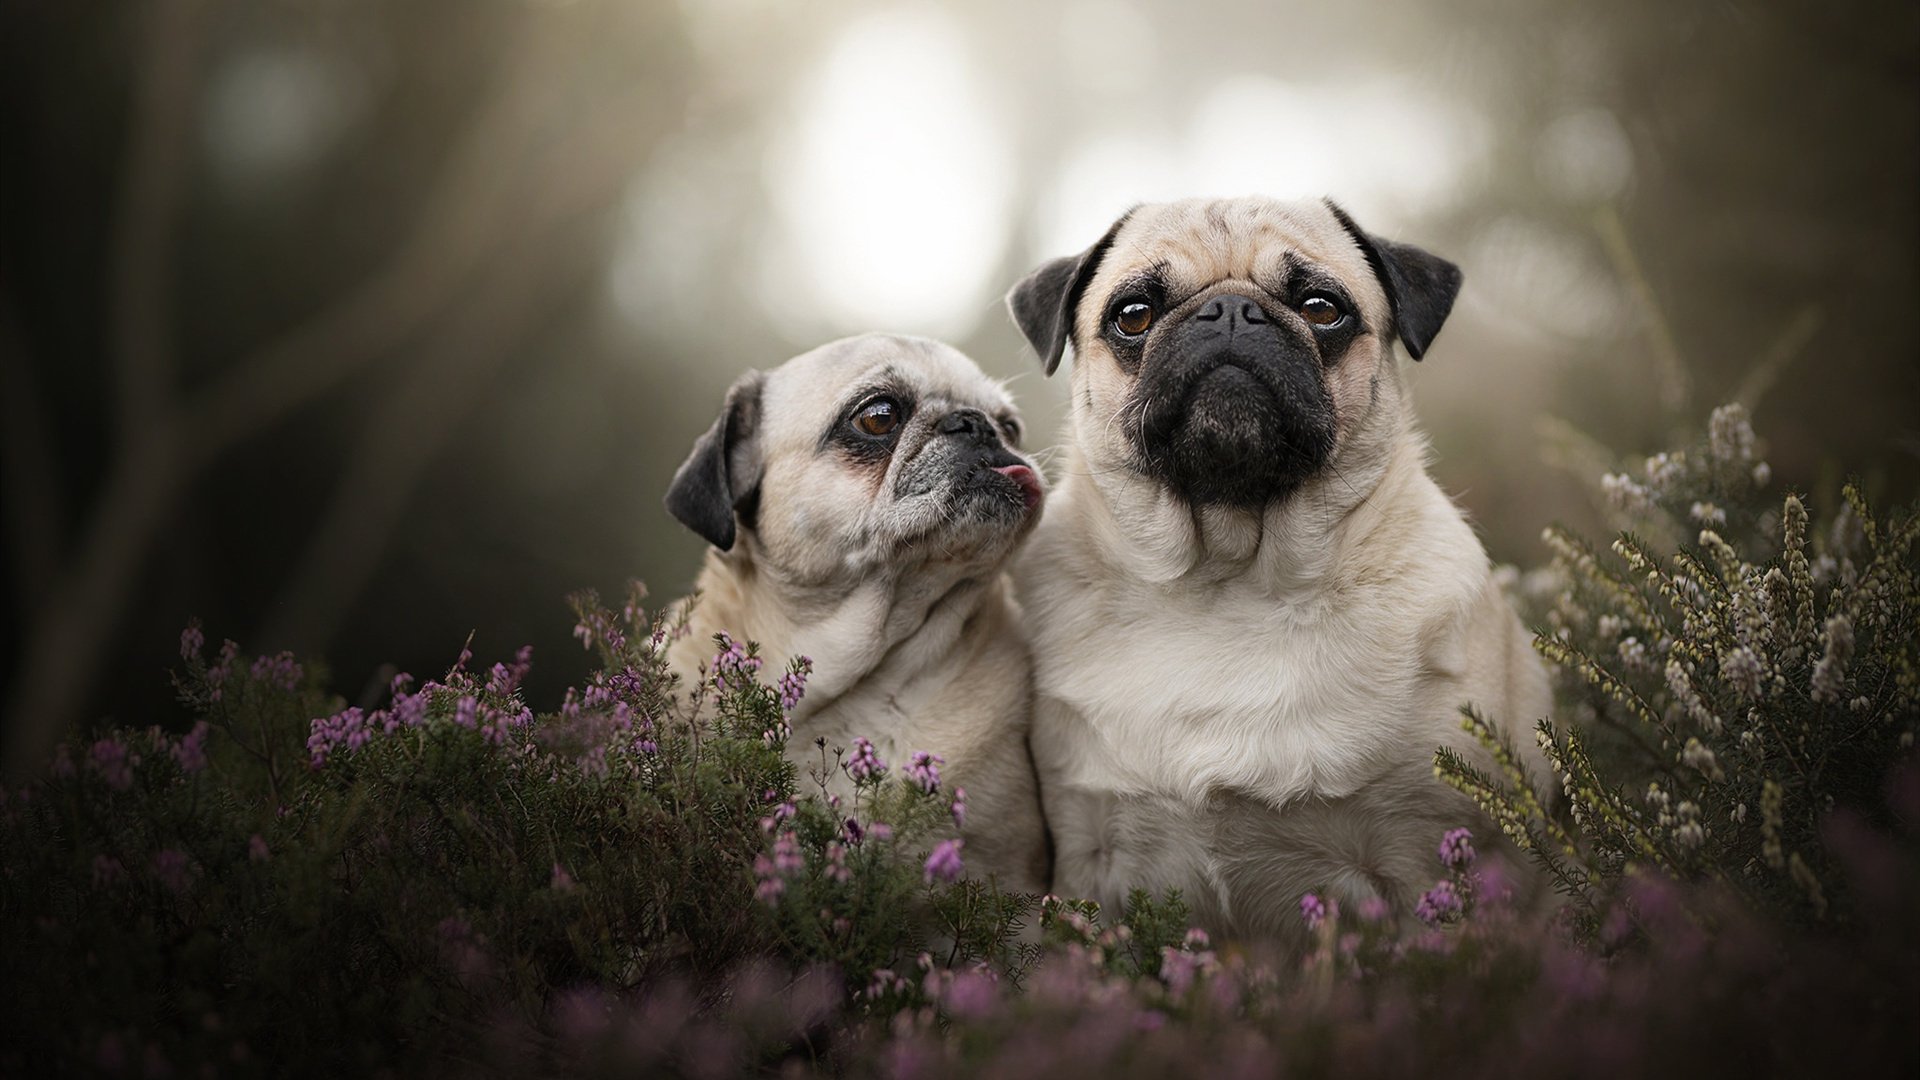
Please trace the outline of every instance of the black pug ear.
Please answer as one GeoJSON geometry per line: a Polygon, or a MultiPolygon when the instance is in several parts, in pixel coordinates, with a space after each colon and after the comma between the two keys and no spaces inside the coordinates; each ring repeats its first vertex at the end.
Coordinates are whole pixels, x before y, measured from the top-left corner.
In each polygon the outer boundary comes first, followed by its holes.
{"type": "Polygon", "coordinates": [[[1397,333],[1413,360],[1420,360],[1446,321],[1464,278],[1459,266],[1416,247],[1379,239],[1363,231],[1341,207],[1327,199],[1326,205],[1358,244],[1386,292],[1397,333]]]}
{"type": "Polygon", "coordinates": [[[675,474],[664,500],[666,509],[683,524],[723,551],[731,550],[736,538],[736,509],[748,508],[757,495],[762,465],[757,442],[763,374],[749,370],[729,388],[720,416],[696,441],[691,452],[675,474]]]}
{"type": "Polygon", "coordinates": [[[1074,313],[1089,281],[1116,235],[1131,214],[1131,209],[1113,223],[1097,243],[1078,255],[1060,257],[1045,263],[1016,285],[1007,295],[1007,305],[1014,320],[1041,359],[1045,374],[1050,376],[1056,371],[1073,331],[1074,313]]]}

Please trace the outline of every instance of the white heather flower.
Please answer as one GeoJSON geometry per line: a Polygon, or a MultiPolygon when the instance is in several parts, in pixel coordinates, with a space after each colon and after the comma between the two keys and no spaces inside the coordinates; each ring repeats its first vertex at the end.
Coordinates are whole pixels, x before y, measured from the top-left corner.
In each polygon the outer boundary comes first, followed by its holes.
{"type": "Polygon", "coordinates": [[[1654,507],[1653,492],[1622,473],[1608,473],[1601,478],[1601,490],[1614,508],[1627,514],[1636,516],[1648,514],[1654,507]]]}
{"type": "Polygon", "coordinates": [[[1647,648],[1637,637],[1629,637],[1621,640],[1617,646],[1618,652],[1624,665],[1629,669],[1635,671],[1645,671],[1651,668],[1647,648]]]}
{"type": "Polygon", "coordinates": [[[1671,494],[1674,489],[1684,478],[1684,454],[1661,452],[1646,460],[1645,469],[1649,487],[1658,495],[1671,494]]]}
{"type": "Polygon", "coordinates": [[[1756,487],[1766,487],[1771,481],[1771,469],[1769,463],[1762,461],[1754,464],[1750,474],[1752,482],[1756,487]]]}
{"type": "Polygon", "coordinates": [[[1815,666],[1811,679],[1811,695],[1815,701],[1839,701],[1845,689],[1845,672],[1854,644],[1852,622],[1842,613],[1828,618],[1825,627],[1826,644],[1824,654],[1815,666]]]}
{"type": "Polygon", "coordinates": [[[1738,464],[1743,465],[1751,461],[1755,438],[1746,408],[1738,403],[1731,403],[1715,409],[1709,418],[1709,452],[1716,463],[1729,465],[1738,464]]]}
{"type": "Polygon", "coordinates": [[[1601,639],[1610,639],[1618,637],[1624,627],[1624,621],[1615,616],[1609,614],[1600,616],[1596,622],[1595,632],[1601,639]]]}
{"type": "Polygon", "coordinates": [[[1814,581],[1819,584],[1825,584],[1831,581],[1837,574],[1839,567],[1838,563],[1832,555],[1823,553],[1813,560],[1810,567],[1810,572],[1814,581]]]}
{"type": "Polygon", "coordinates": [[[1695,501],[1691,504],[1689,513],[1693,520],[1704,525],[1724,526],[1727,520],[1725,512],[1710,502],[1695,501]]]}
{"type": "Polygon", "coordinates": [[[1724,653],[1720,658],[1719,664],[1721,677],[1744,697],[1751,700],[1760,698],[1766,683],[1766,666],[1760,657],[1750,648],[1741,646],[1724,653]]]}
{"type": "Polygon", "coordinates": [[[1732,820],[1739,823],[1744,823],[1747,813],[1747,805],[1743,802],[1736,805],[1731,814],[1732,820]]]}
{"type": "Polygon", "coordinates": [[[1724,773],[1718,765],[1713,751],[1696,738],[1690,737],[1682,750],[1681,762],[1697,770],[1709,779],[1716,781],[1724,779],[1724,773]]]}
{"type": "Polygon", "coordinates": [[[1682,801],[1675,810],[1678,823],[1674,828],[1674,839],[1682,846],[1689,849],[1696,849],[1703,845],[1707,835],[1700,821],[1700,806],[1690,801],[1682,801]]]}

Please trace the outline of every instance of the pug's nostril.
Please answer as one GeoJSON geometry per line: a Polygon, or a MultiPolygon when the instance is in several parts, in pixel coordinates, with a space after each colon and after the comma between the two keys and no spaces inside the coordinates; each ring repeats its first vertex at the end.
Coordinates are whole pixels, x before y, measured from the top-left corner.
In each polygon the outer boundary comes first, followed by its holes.
{"type": "Polygon", "coordinates": [[[936,426],[938,433],[946,435],[971,435],[977,437],[993,433],[994,429],[992,422],[982,412],[972,409],[963,409],[950,413],[941,419],[936,426]]]}
{"type": "Polygon", "coordinates": [[[1229,328],[1241,325],[1266,325],[1271,321],[1257,302],[1250,298],[1239,294],[1223,294],[1208,301],[1192,318],[1198,321],[1207,322],[1223,322],[1229,328]]]}

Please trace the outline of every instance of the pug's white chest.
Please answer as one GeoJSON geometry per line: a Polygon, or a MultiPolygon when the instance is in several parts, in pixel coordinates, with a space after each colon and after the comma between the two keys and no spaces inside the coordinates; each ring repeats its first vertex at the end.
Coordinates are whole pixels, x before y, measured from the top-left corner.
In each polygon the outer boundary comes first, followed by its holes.
{"type": "Polygon", "coordinates": [[[1383,776],[1414,767],[1413,787],[1425,793],[1426,755],[1438,738],[1410,737],[1431,720],[1422,706],[1423,673],[1412,627],[1344,605],[1288,611],[1275,604],[1161,595],[1135,608],[1117,596],[1080,608],[1074,623],[1049,625],[1040,648],[1059,647],[1076,662],[1042,663],[1033,746],[1056,848],[1055,890],[1118,905],[1135,887],[1159,894],[1178,888],[1204,924],[1277,928],[1301,889],[1339,885],[1350,895],[1369,895],[1379,872],[1368,865],[1367,843],[1347,818],[1383,776]],[[1164,636],[1143,631],[1151,625],[1206,626],[1206,634],[1164,636]],[[1298,807],[1347,807],[1309,822],[1298,807]]]}

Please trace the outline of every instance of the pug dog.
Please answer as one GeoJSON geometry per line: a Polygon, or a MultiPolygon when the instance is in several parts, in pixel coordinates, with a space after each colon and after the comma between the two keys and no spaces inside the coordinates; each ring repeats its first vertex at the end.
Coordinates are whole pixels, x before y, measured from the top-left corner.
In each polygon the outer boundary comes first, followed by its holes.
{"type": "MultiPolygon", "coordinates": [[[[1204,927],[1232,937],[1302,941],[1301,896],[1310,891],[1353,905],[1373,898],[1404,914],[1441,873],[1435,848],[1445,829],[1472,822],[1472,804],[1434,777],[1433,751],[1444,744],[1488,765],[1457,710],[1469,702],[1521,732],[1549,709],[1549,684],[1472,528],[1426,472],[1428,447],[1414,425],[1392,344],[1420,359],[1444,324],[1463,278],[1455,265],[1417,248],[1370,236],[1335,204],[1251,197],[1138,206],[1084,252],[1046,262],[1010,292],[1009,309],[1050,375],[1073,345],[1069,430],[1054,504],[1014,570],[1034,649],[1036,692],[1033,745],[1055,849],[1054,890],[1116,906],[1134,889],[1181,892],[1204,927]]],[[[1522,737],[1521,753],[1540,766],[1533,739],[1522,737]]]]}
{"type": "MultiPolygon", "coordinates": [[[[720,414],[674,476],[664,503],[673,516],[710,543],[686,633],[669,647],[669,666],[690,684],[713,655],[716,632],[759,643],[763,657],[808,656],[814,670],[792,715],[788,752],[804,776],[822,764],[817,739],[842,750],[865,736],[888,766],[903,768],[914,750],[943,755],[943,783],[966,789],[963,856],[969,873],[1012,891],[1039,891],[1048,877],[1046,838],[1027,739],[1031,702],[1030,658],[1003,571],[1008,558],[1040,517],[1044,492],[1038,471],[1018,450],[1022,421],[1010,397],[965,355],[944,344],[920,338],[872,334],[829,343],[765,373],[750,371],[731,386],[720,414]]],[[[854,786],[843,769],[829,768],[828,790],[850,799],[854,786]]]]}

